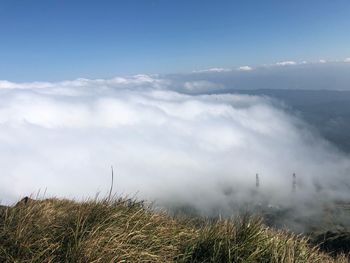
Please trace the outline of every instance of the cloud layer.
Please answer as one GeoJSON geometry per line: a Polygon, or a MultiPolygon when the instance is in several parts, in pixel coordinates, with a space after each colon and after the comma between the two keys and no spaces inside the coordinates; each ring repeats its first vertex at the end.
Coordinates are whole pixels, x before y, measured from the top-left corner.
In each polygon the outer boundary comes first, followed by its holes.
{"type": "MultiPolygon", "coordinates": [[[[173,81],[156,76],[138,75],[133,77],[95,80],[81,79],[56,83],[24,83],[0,82],[0,164],[1,170],[0,185],[1,199],[6,203],[12,202],[22,196],[46,189],[48,194],[75,198],[92,197],[99,191],[104,195],[110,187],[110,165],[114,166],[116,177],[115,191],[120,194],[134,195],[163,204],[178,203],[189,204],[204,212],[213,210],[230,211],[233,202],[251,200],[255,184],[255,174],[260,173],[261,186],[259,190],[272,202],[287,203],[291,201],[292,172],[298,175],[298,199],[307,200],[318,198],[329,200],[348,197],[348,176],[350,165],[348,158],[334,149],[324,140],[311,132],[305,123],[288,114],[279,103],[265,97],[241,95],[188,95],[173,90],[173,81]]],[[[192,84],[186,87],[195,90],[203,84],[208,89],[213,88],[207,83],[192,84]]]]}

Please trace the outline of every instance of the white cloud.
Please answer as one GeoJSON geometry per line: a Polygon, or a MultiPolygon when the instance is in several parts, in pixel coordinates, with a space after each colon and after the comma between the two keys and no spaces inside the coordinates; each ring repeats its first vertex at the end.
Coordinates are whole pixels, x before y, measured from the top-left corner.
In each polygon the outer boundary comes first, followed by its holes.
{"type": "Polygon", "coordinates": [[[199,81],[193,81],[185,82],[184,84],[185,90],[192,92],[205,92],[221,88],[224,87],[220,84],[217,84],[209,81],[201,80],[199,81]]]}
{"type": "MultiPolygon", "coordinates": [[[[255,182],[255,173],[259,172],[261,181],[260,191],[272,201],[288,205],[291,199],[291,174],[295,171],[302,185],[295,200],[318,200],[324,198],[349,197],[349,190],[344,188],[350,166],[349,158],[335,151],[322,139],[311,133],[303,122],[288,114],[274,102],[264,97],[241,95],[187,95],[166,89],[171,81],[157,76],[139,75],[131,77],[92,80],[82,79],[53,83],[45,83],[46,87],[33,83],[20,83],[4,82],[13,89],[0,89],[0,199],[5,202],[12,202],[25,195],[46,189],[49,195],[72,197],[92,197],[98,192],[107,193],[110,185],[110,165],[114,166],[116,177],[115,191],[119,194],[133,195],[138,191],[138,197],[164,204],[178,202],[190,204],[206,212],[220,208],[222,213],[229,212],[233,201],[237,202],[251,200],[255,182]],[[316,192],[315,182],[324,187],[320,194],[316,192]],[[227,189],[232,189],[232,195],[224,194],[227,189]]],[[[187,81],[184,88],[195,92],[215,89],[217,84],[207,81],[187,81]]]]}
{"type": "Polygon", "coordinates": [[[0,89],[33,89],[48,88],[53,87],[53,84],[48,82],[41,82],[23,83],[15,83],[8,81],[4,80],[0,80],[0,89]]]}
{"type": "Polygon", "coordinates": [[[281,66],[285,66],[294,65],[298,64],[294,61],[280,61],[282,62],[277,62],[276,65],[281,66]]]}
{"type": "Polygon", "coordinates": [[[323,59],[321,59],[320,58],[319,63],[323,63],[321,64],[326,63],[327,63],[327,61],[323,59]]]}
{"type": "Polygon", "coordinates": [[[231,69],[225,68],[209,68],[211,69],[197,70],[192,72],[195,73],[201,73],[216,72],[227,72],[231,71],[231,69]]]}
{"type": "Polygon", "coordinates": [[[249,66],[242,66],[237,69],[240,71],[249,71],[253,70],[253,68],[249,66]]]}
{"type": "Polygon", "coordinates": [[[350,58],[347,58],[343,61],[346,62],[350,62],[350,58]]]}
{"type": "Polygon", "coordinates": [[[110,87],[121,88],[140,87],[138,86],[147,87],[157,88],[161,87],[164,88],[169,84],[168,80],[161,79],[154,75],[139,74],[134,76],[122,77],[117,77],[110,79],[92,79],[79,78],[75,80],[71,80],[59,82],[42,82],[20,83],[16,83],[4,80],[0,80],[0,89],[55,89],[59,89],[67,87],[67,88],[72,89],[72,87],[78,88],[81,87],[104,86],[110,87]]]}

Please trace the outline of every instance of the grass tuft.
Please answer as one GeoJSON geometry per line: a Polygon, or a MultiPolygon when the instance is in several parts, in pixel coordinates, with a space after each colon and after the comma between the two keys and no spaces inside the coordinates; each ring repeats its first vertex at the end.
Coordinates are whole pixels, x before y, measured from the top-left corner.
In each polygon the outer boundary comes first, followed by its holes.
{"type": "Polygon", "coordinates": [[[270,229],[263,224],[260,219],[246,216],[230,220],[221,220],[214,222],[181,218],[173,218],[162,212],[155,212],[143,203],[128,199],[119,199],[91,200],[83,202],[77,202],[53,198],[39,201],[30,200],[25,203],[20,203],[14,206],[0,209],[0,262],[103,262],[259,262],[348,262],[345,256],[341,255],[336,258],[331,257],[310,246],[306,239],[291,233],[270,229]]]}

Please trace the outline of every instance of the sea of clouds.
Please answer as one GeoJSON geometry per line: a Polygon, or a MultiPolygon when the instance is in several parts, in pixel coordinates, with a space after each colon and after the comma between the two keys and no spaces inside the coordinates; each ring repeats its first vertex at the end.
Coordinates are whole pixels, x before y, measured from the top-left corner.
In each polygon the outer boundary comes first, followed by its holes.
{"type": "MultiPolygon", "coordinates": [[[[230,211],[233,203],[250,201],[254,198],[255,184],[255,174],[259,172],[260,182],[259,192],[272,203],[287,204],[293,199],[301,201],[349,199],[349,184],[350,158],[335,148],[310,129],[306,123],[287,112],[282,104],[268,97],[227,94],[187,94],[182,91],[191,87],[186,81],[177,87],[173,80],[154,75],[138,75],[110,79],[78,79],[73,81],[20,83],[0,81],[0,197],[3,203],[13,203],[23,196],[46,191],[46,196],[54,196],[80,199],[95,196],[99,191],[102,196],[107,194],[110,187],[111,175],[110,166],[114,167],[115,180],[114,192],[121,195],[135,196],[163,205],[178,203],[194,207],[201,211],[230,211]],[[292,193],[292,173],[297,174],[297,193],[292,193]]],[[[201,84],[208,90],[208,82],[192,84],[198,89],[201,84]]]]}

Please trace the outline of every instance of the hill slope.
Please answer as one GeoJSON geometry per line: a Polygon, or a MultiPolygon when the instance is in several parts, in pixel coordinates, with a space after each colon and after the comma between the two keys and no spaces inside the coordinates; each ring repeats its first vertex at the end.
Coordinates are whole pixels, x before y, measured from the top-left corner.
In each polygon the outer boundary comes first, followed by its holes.
{"type": "Polygon", "coordinates": [[[341,256],[335,259],[309,246],[307,240],[299,236],[289,233],[270,229],[263,225],[259,219],[244,217],[233,220],[222,220],[214,222],[208,222],[203,219],[196,219],[172,218],[164,213],[155,212],[142,203],[127,199],[78,202],[56,199],[46,199],[48,200],[21,202],[12,207],[3,207],[0,211],[0,262],[273,262],[347,262],[346,258],[341,256]]]}

